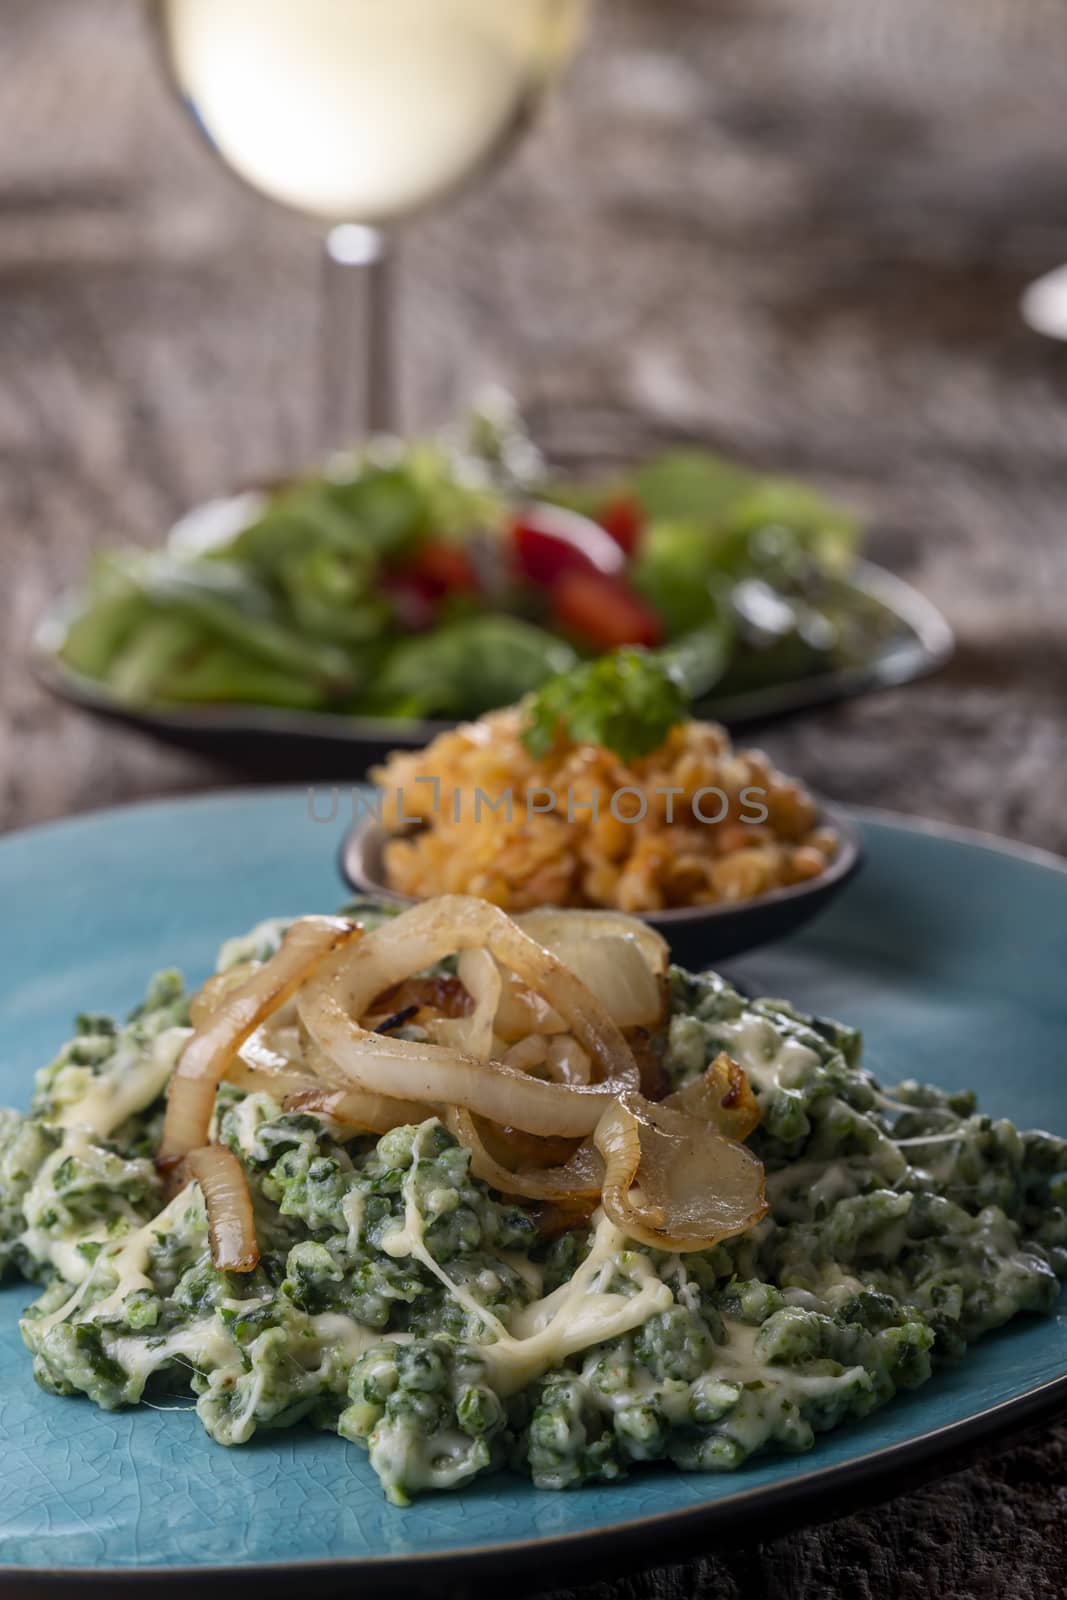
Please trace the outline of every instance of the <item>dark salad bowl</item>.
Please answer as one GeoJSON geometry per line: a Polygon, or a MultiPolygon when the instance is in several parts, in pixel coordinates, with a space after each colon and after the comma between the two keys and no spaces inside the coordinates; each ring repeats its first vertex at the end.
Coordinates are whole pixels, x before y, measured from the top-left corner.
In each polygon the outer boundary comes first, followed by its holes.
{"type": "MultiPolygon", "coordinates": [[[[643,646],[669,666],[695,715],[735,727],[910,680],[941,665],[951,652],[952,634],[936,609],[899,578],[858,557],[864,532],[854,515],[805,484],[678,440],[649,459],[649,440],[618,441],[618,455],[551,447],[553,470],[506,406],[426,440],[384,440],[302,476],[208,503],[181,519],[158,550],[101,550],[81,591],[56,605],[37,630],[33,665],[47,688],[88,712],[273,776],[357,777],[391,748],[423,746],[445,727],[514,702],[624,644],[643,646]]],[[[562,434],[579,437],[570,419],[562,434]]]]}
{"type": "MultiPolygon", "coordinates": [[[[140,705],[124,700],[103,684],[72,669],[60,656],[68,609],[61,605],[45,619],[37,631],[31,661],[37,680],[55,696],[95,716],[118,723],[167,743],[272,776],[359,777],[396,748],[420,748],[456,723],[428,718],[391,718],[235,704],[203,705],[140,705]]],[[[857,560],[849,576],[852,589],[883,610],[890,623],[886,638],[865,662],[810,671],[791,680],[752,686],[725,694],[713,693],[693,707],[694,715],[737,729],[913,681],[939,669],[952,655],[953,639],[949,626],[936,607],[908,583],[872,562],[857,560]]]]}
{"type": "MultiPolygon", "coordinates": [[[[843,889],[860,868],[863,856],[862,834],[856,822],[843,810],[820,803],[819,825],[833,828],[840,840],[838,854],[820,877],[801,884],[773,890],[757,898],[736,904],[685,907],[640,914],[640,919],[661,933],[668,942],[674,961],[693,970],[703,970],[711,965],[788,936],[820,914],[843,889]]],[[[351,829],[341,848],[339,863],[342,876],[354,891],[404,908],[416,902],[388,887],[383,851],[391,835],[372,815],[367,815],[351,829]]]]}

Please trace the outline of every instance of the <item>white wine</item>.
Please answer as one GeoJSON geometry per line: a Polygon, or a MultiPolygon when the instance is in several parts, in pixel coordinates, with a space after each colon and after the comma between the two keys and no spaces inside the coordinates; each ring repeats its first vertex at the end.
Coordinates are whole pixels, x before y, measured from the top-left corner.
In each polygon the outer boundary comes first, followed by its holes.
{"type": "Polygon", "coordinates": [[[566,65],[581,36],[587,0],[156,0],[157,16],[174,75],[188,106],[223,159],[250,185],[284,204],[331,221],[382,226],[418,211],[452,190],[497,155],[523,124],[554,75],[566,65]]]}

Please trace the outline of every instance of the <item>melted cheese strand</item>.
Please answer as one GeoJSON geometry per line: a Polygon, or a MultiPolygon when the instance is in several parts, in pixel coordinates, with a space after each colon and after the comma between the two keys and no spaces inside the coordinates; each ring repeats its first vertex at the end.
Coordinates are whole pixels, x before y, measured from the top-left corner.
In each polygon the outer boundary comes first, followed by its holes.
{"type": "Polygon", "coordinates": [[[425,1224],[415,1197],[415,1179],[420,1142],[435,1125],[431,1120],[420,1127],[413,1149],[413,1161],[404,1182],[405,1218],[403,1227],[393,1231],[382,1240],[381,1249],[394,1258],[409,1256],[423,1264],[472,1318],[488,1326],[495,1337],[491,1343],[477,1346],[492,1375],[497,1392],[504,1396],[515,1393],[571,1355],[642,1326],[652,1315],[670,1308],[674,1298],[670,1287],[659,1278],[646,1255],[626,1252],[626,1236],[598,1211],[595,1215],[595,1233],[590,1253],[567,1282],[548,1296],[528,1306],[514,1317],[515,1334],[444,1272],[425,1246],[425,1224]],[[633,1295],[603,1292],[596,1281],[616,1267],[619,1253],[627,1253],[626,1267],[632,1279],[640,1279],[640,1289],[633,1295]]]}

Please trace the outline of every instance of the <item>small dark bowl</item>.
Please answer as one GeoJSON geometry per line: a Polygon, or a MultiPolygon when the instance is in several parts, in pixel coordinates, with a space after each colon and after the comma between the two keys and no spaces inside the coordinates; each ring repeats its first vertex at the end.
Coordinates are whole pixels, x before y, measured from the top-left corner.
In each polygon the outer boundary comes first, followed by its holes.
{"type": "MultiPolygon", "coordinates": [[[[737,904],[680,908],[637,915],[665,937],[676,963],[696,971],[782,938],[800,928],[825,909],[859,869],[864,854],[860,827],[843,810],[820,804],[819,824],[834,828],[840,839],[839,852],[823,874],[809,882],[774,890],[755,899],[737,904]]],[[[371,816],[366,816],[350,831],[341,848],[339,865],[343,877],[355,891],[404,907],[415,903],[413,899],[386,886],[383,857],[384,847],[392,835],[371,816]]]]}

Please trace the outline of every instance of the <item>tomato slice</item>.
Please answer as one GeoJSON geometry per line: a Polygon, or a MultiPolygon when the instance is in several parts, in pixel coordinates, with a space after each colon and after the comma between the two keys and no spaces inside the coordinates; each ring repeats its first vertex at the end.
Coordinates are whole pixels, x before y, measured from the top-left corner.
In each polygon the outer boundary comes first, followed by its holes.
{"type": "Polygon", "coordinates": [[[601,510],[598,519],[601,525],[628,558],[634,556],[640,537],[644,520],[643,511],[638,501],[632,496],[620,496],[608,502],[601,510]]]}
{"type": "Polygon", "coordinates": [[[621,572],[624,565],[623,553],[617,543],[593,520],[559,507],[538,503],[523,508],[513,525],[512,534],[519,571],[530,581],[542,585],[553,585],[563,572],[576,571],[613,575],[621,572]]]}
{"type": "Polygon", "coordinates": [[[433,625],[441,601],[454,594],[475,594],[481,590],[477,571],[467,551],[459,546],[442,542],[431,542],[421,547],[408,560],[386,568],[381,578],[382,588],[391,600],[398,620],[409,631],[421,631],[433,625]]]}
{"type": "Polygon", "coordinates": [[[476,572],[468,552],[458,545],[432,541],[421,547],[396,574],[398,581],[408,584],[429,599],[437,599],[456,591],[470,593],[477,592],[479,585],[476,572]]]}
{"type": "Polygon", "coordinates": [[[561,574],[553,588],[552,597],[556,618],[562,626],[605,650],[628,644],[636,644],[653,647],[662,640],[662,628],[659,620],[645,602],[618,579],[579,570],[570,570],[561,574]]]}

